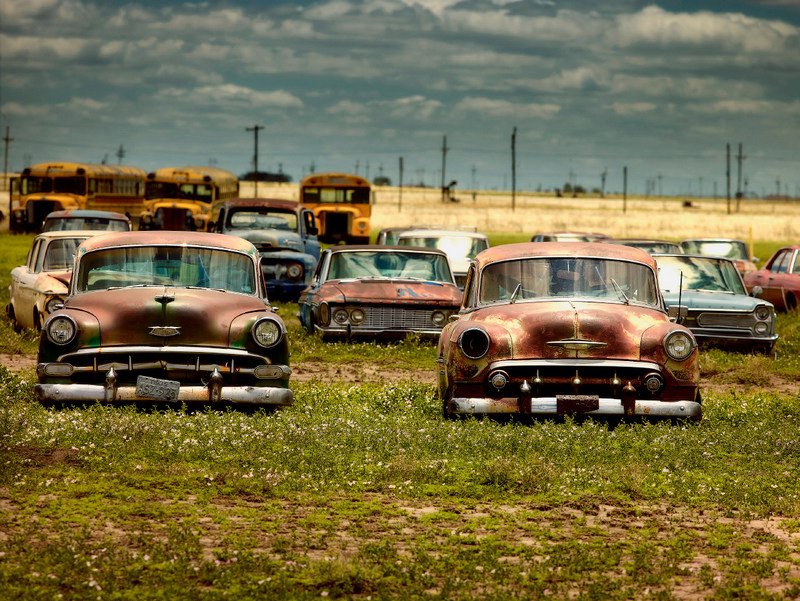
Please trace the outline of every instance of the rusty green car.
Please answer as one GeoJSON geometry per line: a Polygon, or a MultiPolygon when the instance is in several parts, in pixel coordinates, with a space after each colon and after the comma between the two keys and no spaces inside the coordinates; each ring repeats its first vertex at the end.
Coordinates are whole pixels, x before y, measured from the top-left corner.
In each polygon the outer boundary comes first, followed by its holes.
{"type": "Polygon", "coordinates": [[[699,385],[699,364],[696,340],[689,329],[675,323],[667,313],[658,285],[655,260],[646,252],[625,246],[594,243],[526,243],[498,246],[480,253],[470,267],[459,317],[444,328],[438,341],[438,389],[445,416],[507,414],[542,416],[556,415],[702,419],[699,385]]]}
{"type": "Polygon", "coordinates": [[[258,406],[267,408],[292,404],[294,395],[287,385],[291,374],[285,324],[268,303],[256,248],[241,238],[211,233],[159,231],[103,234],[88,240],[77,249],[76,265],[63,308],[52,313],[43,326],[38,355],[36,398],[45,403],[76,402],[124,403],[129,402],[258,406]]]}

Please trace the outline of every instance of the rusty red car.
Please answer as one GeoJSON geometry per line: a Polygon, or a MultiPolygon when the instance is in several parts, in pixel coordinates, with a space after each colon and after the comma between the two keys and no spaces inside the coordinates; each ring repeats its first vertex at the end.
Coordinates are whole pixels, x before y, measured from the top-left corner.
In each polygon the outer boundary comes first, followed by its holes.
{"type": "Polygon", "coordinates": [[[291,374],[285,324],[268,304],[257,250],[249,241],[221,234],[171,231],[107,233],[89,239],[77,248],[76,263],[64,307],[53,312],[43,325],[38,354],[36,398],[43,403],[80,402],[122,403],[131,402],[256,406],[268,408],[292,404],[294,395],[287,385],[291,374]]]}
{"type": "Polygon", "coordinates": [[[587,415],[615,418],[686,418],[699,421],[702,416],[697,343],[690,330],[671,321],[658,287],[656,261],[645,251],[625,246],[596,243],[522,243],[493,247],[478,255],[469,272],[459,317],[443,328],[438,345],[438,389],[445,417],[513,414],[525,416],[587,415]]]}
{"type": "Polygon", "coordinates": [[[779,249],[767,262],[762,269],[748,273],[744,277],[744,282],[749,292],[773,304],[777,310],[786,311],[796,310],[800,299],[800,245],[794,245],[779,249]]]}
{"type": "Polygon", "coordinates": [[[318,332],[325,338],[401,338],[412,332],[424,337],[436,338],[452,314],[457,313],[461,300],[461,292],[456,285],[445,252],[434,249],[379,245],[332,246],[323,252],[309,287],[300,295],[298,318],[309,333],[318,332]]]}

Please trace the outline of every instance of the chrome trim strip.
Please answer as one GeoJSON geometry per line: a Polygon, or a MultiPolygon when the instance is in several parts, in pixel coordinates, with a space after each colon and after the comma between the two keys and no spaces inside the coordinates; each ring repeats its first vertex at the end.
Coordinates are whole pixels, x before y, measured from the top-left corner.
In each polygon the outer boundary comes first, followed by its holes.
{"type": "MultiPolygon", "coordinates": [[[[693,401],[673,401],[669,402],[649,400],[636,400],[634,410],[636,416],[649,417],[664,417],[687,418],[698,420],[702,417],[702,409],[700,403],[693,401]]],[[[518,399],[500,399],[456,397],[451,399],[448,404],[448,410],[455,414],[519,414],[518,399]]],[[[583,415],[598,416],[625,416],[625,412],[620,399],[603,397],[599,399],[599,408],[583,415]]],[[[531,401],[531,415],[557,415],[557,397],[534,397],[531,401]]]]}
{"type": "Polygon", "coordinates": [[[489,369],[496,369],[526,367],[600,367],[615,368],[638,369],[661,372],[663,371],[662,366],[656,363],[640,361],[608,360],[606,359],[583,359],[568,358],[564,359],[542,359],[520,360],[505,360],[493,362],[488,365],[489,369]]]}

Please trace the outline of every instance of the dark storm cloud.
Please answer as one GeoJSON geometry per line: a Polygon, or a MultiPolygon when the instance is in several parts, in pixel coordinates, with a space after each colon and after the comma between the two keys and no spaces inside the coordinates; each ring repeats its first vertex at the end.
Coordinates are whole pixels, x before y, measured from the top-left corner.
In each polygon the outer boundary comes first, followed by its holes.
{"type": "Polygon", "coordinates": [[[436,165],[442,136],[449,135],[451,168],[465,172],[477,164],[486,179],[499,183],[508,168],[508,138],[513,127],[519,127],[519,160],[533,180],[559,186],[570,169],[593,171],[612,161],[619,167],[627,160],[641,173],[673,169],[676,183],[719,167],[725,143],[743,141],[766,159],[752,162],[752,178],[768,180],[798,157],[800,62],[797,3],[612,1],[392,0],[277,2],[84,2],[77,0],[7,0],[0,7],[0,126],[10,125],[16,142],[14,158],[57,159],[66,152],[98,154],[125,143],[131,162],[148,169],[200,157],[239,172],[246,170],[252,148],[244,127],[264,124],[265,154],[296,173],[313,161],[321,169],[348,169],[356,160],[395,161],[402,152],[408,165],[436,165]]]}

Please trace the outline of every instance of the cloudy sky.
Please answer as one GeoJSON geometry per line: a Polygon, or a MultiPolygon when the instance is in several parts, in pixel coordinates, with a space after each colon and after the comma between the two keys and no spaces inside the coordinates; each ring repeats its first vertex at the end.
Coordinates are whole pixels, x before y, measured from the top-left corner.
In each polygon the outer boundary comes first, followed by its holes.
{"type": "Polygon", "coordinates": [[[797,193],[800,189],[800,0],[602,0],[232,0],[190,3],[159,0],[1,0],[0,5],[0,136],[9,128],[9,171],[52,159],[117,163],[120,146],[124,151],[122,162],[149,170],[164,166],[213,164],[241,174],[253,167],[254,126],[259,125],[259,169],[285,172],[297,180],[311,171],[350,171],[373,178],[382,173],[397,183],[399,158],[404,158],[404,183],[439,184],[446,135],[446,178],[458,180],[458,187],[511,188],[511,138],[516,127],[517,189],[555,188],[567,182],[598,188],[605,171],[607,191],[622,190],[623,167],[628,167],[630,192],[725,195],[726,144],[732,145],[732,189],[737,189],[737,148],[743,144],[742,176],[749,194],[797,193]]]}

